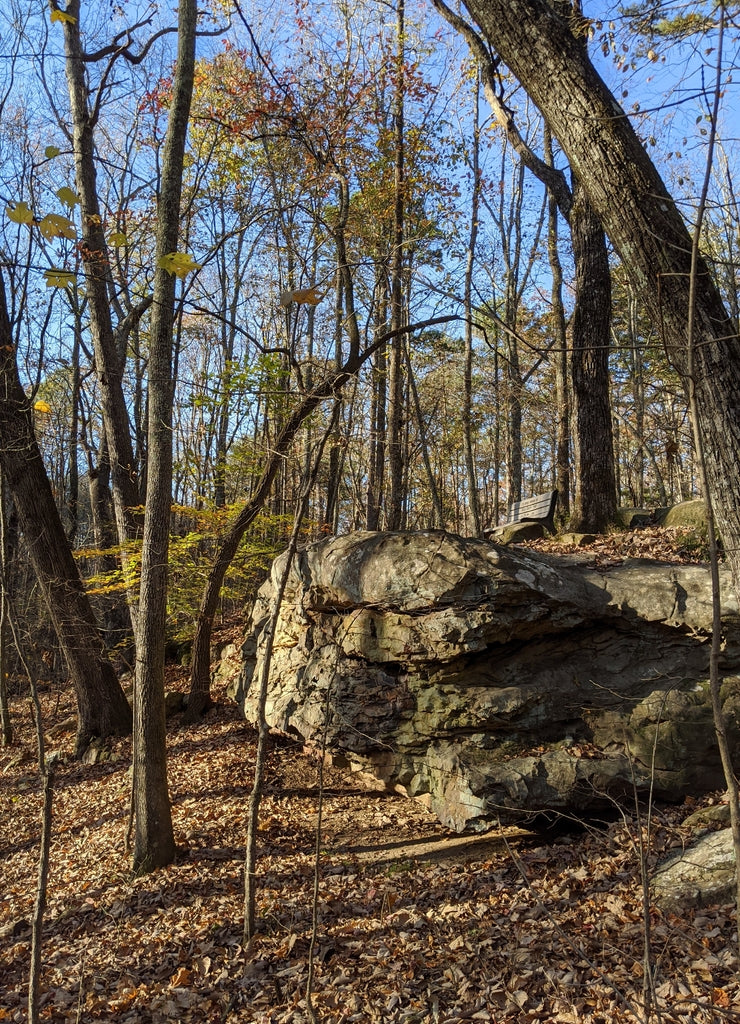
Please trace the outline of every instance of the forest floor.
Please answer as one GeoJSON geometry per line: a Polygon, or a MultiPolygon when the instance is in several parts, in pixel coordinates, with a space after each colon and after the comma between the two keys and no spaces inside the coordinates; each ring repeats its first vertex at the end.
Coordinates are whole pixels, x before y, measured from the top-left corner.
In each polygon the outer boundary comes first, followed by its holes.
{"type": "MultiPolygon", "coordinates": [[[[243,943],[243,866],[247,800],[253,772],[256,734],[222,692],[201,725],[185,728],[177,715],[169,721],[169,773],[178,857],[173,865],[144,877],[132,877],[126,848],[130,795],[130,740],[110,744],[107,760],[91,765],[73,761],[74,709],[68,692],[50,686],[41,694],[49,747],[60,752],[55,786],[48,904],[43,937],[41,1020],[56,1022],[255,1022],[307,1022],[306,989],[310,959],[313,965],[312,1003],[317,1021],[456,1024],[463,1021],[518,1022],[712,1022],[740,1020],[740,980],[734,907],[725,905],[674,916],[644,905],[639,846],[643,843],[648,873],[665,853],[689,839],[680,822],[699,805],[721,799],[717,793],[679,807],[655,806],[649,826],[644,811],[623,807],[613,821],[592,821],[547,835],[511,830],[464,838],[448,832],[417,802],[365,788],[350,773],[327,767],[320,790],[318,763],[298,747],[276,739],[271,748],[260,823],[258,933],[246,949],[243,943]],[[646,927],[650,936],[654,999],[652,1017],[644,1009],[646,927]],[[324,801],[318,861],[316,934],[311,948],[319,800],[324,801]]],[[[37,874],[41,796],[28,703],[13,703],[16,744],[0,753],[0,1021],[26,1021],[30,936],[37,874]]],[[[185,671],[173,667],[167,689],[187,689],[185,671]]],[[[620,558],[614,542],[594,558],[620,558]]]]}

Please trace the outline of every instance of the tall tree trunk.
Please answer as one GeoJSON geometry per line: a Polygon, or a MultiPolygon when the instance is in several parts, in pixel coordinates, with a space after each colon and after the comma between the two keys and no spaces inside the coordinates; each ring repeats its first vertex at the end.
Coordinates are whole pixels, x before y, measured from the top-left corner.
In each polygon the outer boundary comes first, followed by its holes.
{"type": "MultiPolygon", "coordinates": [[[[551,288],[552,326],[554,341],[554,358],[557,418],[555,444],[556,485],[560,513],[567,517],[570,512],[570,405],[566,319],[563,298],[563,275],[558,246],[559,235],[558,226],[558,202],[549,189],[548,212],[548,255],[552,281],[551,288]]],[[[551,133],[545,128],[545,160],[548,166],[554,167],[551,133]]]]}
{"type": "Polygon", "coordinates": [[[505,332],[504,343],[506,351],[506,424],[507,428],[506,443],[506,453],[508,484],[508,507],[522,499],[523,469],[522,434],[522,408],[521,399],[523,386],[518,343],[516,336],[517,316],[517,305],[510,271],[507,276],[505,311],[505,323],[513,330],[505,332]]]}
{"type": "Polygon", "coordinates": [[[177,62],[164,149],[160,192],[157,207],[156,267],[150,341],[148,404],[147,500],[145,513],[136,655],[134,749],[134,802],[135,822],[134,871],[140,874],[168,863],[174,858],[175,848],[167,780],[164,668],[168,578],[168,556],[172,485],[173,325],[176,277],[161,265],[164,257],[177,251],[185,148],[193,86],[197,13],[197,0],[180,0],[177,62]]]}
{"type": "Polygon", "coordinates": [[[85,272],[85,282],[102,412],[109,447],[116,518],[121,541],[136,534],[139,524],[134,510],[141,503],[128,414],[122,384],[124,365],[117,348],[112,322],[110,294],[111,282],[107,243],[97,190],[94,133],[100,107],[99,102],[91,102],[87,68],[89,59],[82,46],[80,19],[80,0],[69,0],[65,9],[67,16],[63,21],[65,48],[65,66],[70,102],[76,186],[80,204],[82,235],[79,248],[85,272]]]}
{"type": "Polygon", "coordinates": [[[429,518],[429,528],[444,529],[444,514],[438,488],[430,458],[426,424],[414,376],[409,347],[405,345],[405,361],[409,387],[409,392],[417,422],[417,428],[422,457],[427,478],[432,508],[432,512],[429,518]]]}
{"type": "Polygon", "coordinates": [[[76,752],[79,757],[93,738],[128,734],[131,730],[131,710],[113,669],[105,654],[93,613],[69,545],[34,434],[30,403],[21,385],[15,360],[15,346],[8,314],[4,282],[0,276],[0,466],[17,512],[35,574],[68,665],[78,704],[76,752]]]}
{"type": "Polygon", "coordinates": [[[571,324],[572,334],[571,375],[573,394],[575,493],[570,523],[571,529],[583,532],[603,532],[613,521],[616,509],[616,491],[608,364],[611,310],[611,283],[606,242],[602,227],[579,183],[574,180],[573,201],[570,217],[575,270],[575,305],[571,324]]]}
{"type": "MultiPolygon", "coordinates": [[[[338,526],[340,480],[342,465],[341,450],[340,419],[338,416],[329,451],[325,506],[321,524],[326,533],[336,533],[338,526]]],[[[336,276],[334,321],[334,372],[340,371],[343,362],[342,351],[342,342],[344,315],[344,292],[342,276],[338,269],[336,276]]]]}
{"type": "Polygon", "coordinates": [[[70,421],[68,442],[69,472],[69,483],[66,500],[66,506],[68,522],[67,533],[70,542],[73,546],[77,535],[79,521],[79,491],[78,450],[79,422],[80,377],[79,355],[80,351],[79,322],[75,320],[71,370],[72,378],[70,421]]]}
{"type": "MultiPolygon", "coordinates": [[[[387,358],[386,345],[381,345],[378,349],[373,362],[371,378],[372,388],[368,477],[366,515],[366,529],[378,531],[383,503],[386,437],[387,358]]],[[[384,279],[376,285],[376,291],[379,295],[377,307],[376,336],[378,336],[386,320],[387,306],[387,287],[384,279]]]]}
{"type": "MultiPolygon", "coordinates": [[[[466,6],[495,50],[540,108],[620,257],[636,291],[661,331],[668,353],[685,378],[687,371],[687,326],[692,245],[690,235],[680,213],[623,110],[595,70],[572,27],[582,32],[577,19],[562,19],[546,0],[466,0],[466,6]]],[[[736,587],[740,593],[740,449],[740,340],[704,259],[698,260],[695,303],[696,354],[695,381],[709,485],[716,507],[718,523],[736,587]]]]}
{"type": "MultiPolygon", "coordinates": [[[[403,276],[405,230],[404,219],[406,198],[405,177],[405,143],[404,132],[405,98],[405,11],[404,0],[396,0],[397,32],[396,76],[394,106],[395,162],[393,244],[391,271],[391,331],[398,331],[404,323],[403,276]]],[[[404,515],[403,473],[405,453],[403,439],[404,385],[403,362],[403,336],[396,333],[391,346],[389,372],[389,398],[387,452],[389,483],[386,510],[386,529],[397,530],[402,528],[404,515]]]]}
{"type": "MultiPolygon", "coordinates": [[[[240,291],[243,283],[242,255],[244,246],[245,232],[239,231],[236,250],[233,256],[233,265],[228,261],[225,247],[218,255],[222,302],[221,346],[223,357],[221,388],[221,397],[218,405],[214,460],[213,499],[216,508],[225,508],[227,499],[226,485],[229,425],[232,408],[233,375],[234,371],[233,361],[240,291]],[[228,287],[231,287],[231,300],[228,300],[228,287]]],[[[223,207],[220,211],[222,235],[226,236],[223,207]]]]}
{"type": "Polygon", "coordinates": [[[10,711],[8,686],[10,630],[9,625],[9,605],[7,583],[8,549],[6,524],[7,520],[7,507],[5,481],[2,470],[0,470],[0,746],[5,747],[12,743],[13,733],[10,711]]]}
{"type": "Polygon", "coordinates": [[[644,429],[645,417],[645,403],[643,349],[640,338],[637,320],[637,302],[633,288],[628,286],[628,321],[629,363],[635,421],[636,450],[635,455],[636,490],[636,505],[641,508],[644,504],[645,460],[646,442],[644,429]]]}
{"type": "Polygon", "coordinates": [[[473,365],[474,357],[473,334],[473,310],[472,291],[478,231],[481,179],[479,161],[480,139],[479,110],[480,73],[476,77],[474,96],[474,115],[471,165],[472,177],[472,189],[469,232],[464,289],[465,329],[464,333],[465,347],[463,377],[463,398],[462,421],[470,517],[473,537],[482,536],[482,527],[473,436],[473,365]]]}

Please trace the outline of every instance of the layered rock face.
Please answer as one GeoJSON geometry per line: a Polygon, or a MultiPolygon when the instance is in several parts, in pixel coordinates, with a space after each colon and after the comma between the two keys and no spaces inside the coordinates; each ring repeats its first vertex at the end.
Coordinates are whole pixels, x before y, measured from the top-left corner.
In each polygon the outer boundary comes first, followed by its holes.
{"type": "MultiPolygon", "coordinates": [[[[276,627],[265,714],[269,725],[318,746],[326,727],[329,750],[398,791],[424,799],[444,823],[457,830],[486,828],[499,817],[508,820],[538,812],[596,810],[652,786],[654,794],[670,799],[723,786],[706,683],[712,598],[707,568],[632,561],[602,572],[588,566],[588,556],[552,556],[433,531],[407,533],[358,533],[325,540],[296,555],[276,627]]],[[[266,624],[285,557],[278,559],[255,605],[245,646],[243,669],[233,692],[248,719],[255,720],[266,624]]],[[[737,607],[728,576],[723,575],[725,622],[724,670],[730,673],[740,668],[737,607]]],[[[727,677],[722,696],[736,747],[740,731],[740,678],[727,677]]]]}

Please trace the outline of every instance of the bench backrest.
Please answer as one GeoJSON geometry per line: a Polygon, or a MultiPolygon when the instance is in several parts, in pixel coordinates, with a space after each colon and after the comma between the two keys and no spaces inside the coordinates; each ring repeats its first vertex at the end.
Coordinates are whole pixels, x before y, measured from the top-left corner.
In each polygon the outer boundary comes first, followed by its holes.
{"type": "Polygon", "coordinates": [[[557,491],[550,491],[514,503],[508,515],[507,523],[512,523],[532,521],[544,522],[554,532],[553,518],[557,501],[557,491]]]}

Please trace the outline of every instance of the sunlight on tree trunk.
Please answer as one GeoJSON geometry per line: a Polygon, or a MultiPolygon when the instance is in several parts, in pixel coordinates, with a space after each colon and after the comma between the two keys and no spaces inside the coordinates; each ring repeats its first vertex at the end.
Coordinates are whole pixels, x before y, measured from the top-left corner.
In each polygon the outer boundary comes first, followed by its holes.
{"type": "Polygon", "coordinates": [[[476,259],[476,247],[478,234],[481,180],[480,157],[480,130],[479,115],[480,71],[476,71],[474,97],[474,112],[472,132],[472,154],[469,160],[473,177],[468,244],[464,285],[464,302],[465,316],[462,426],[463,430],[469,511],[470,519],[469,532],[476,537],[482,536],[482,527],[473,436],[473,373],[474,355],[473,332],[473,277],[476,259]]]}
{"type": "Polygon", "coordinates": [[[150,337],[147,484],[136,653],[133,791],[135,821],[134,872],[146,872],[169,863],[174,858],[175,848],[167,776],[164,669],[167,614],[168,560],[172,482],[173,321],[176,276],[162,265],[164,257],[177,251],[185,148],[193,85],[197,13],[196,0],[181,0],[179,11],[178,50],[173,92],[164,147],[160,192],[157,208],[156,268],[150,337]]]}
{"type": "Polygon", "coordinates": [[[405,115],[405,11],[404,0],[396,0],[396,38],[397,44],[393,116],[394,132],[394,209],[390,291],[391,329],[395,333],[390,352],[388,384],[389,392],[387,445],[388,473],[388,489],[386,507],[386,529],[397,530],[404,528],[404,498],[403,489],[404,449],[403,437],[405,384],[403,369],[403,336],[397,333],[403,325],[405,314],[403,295],[403,271],[405,260],[405,226],[404,219],[406,199],[404,119],[405,115]]]}

